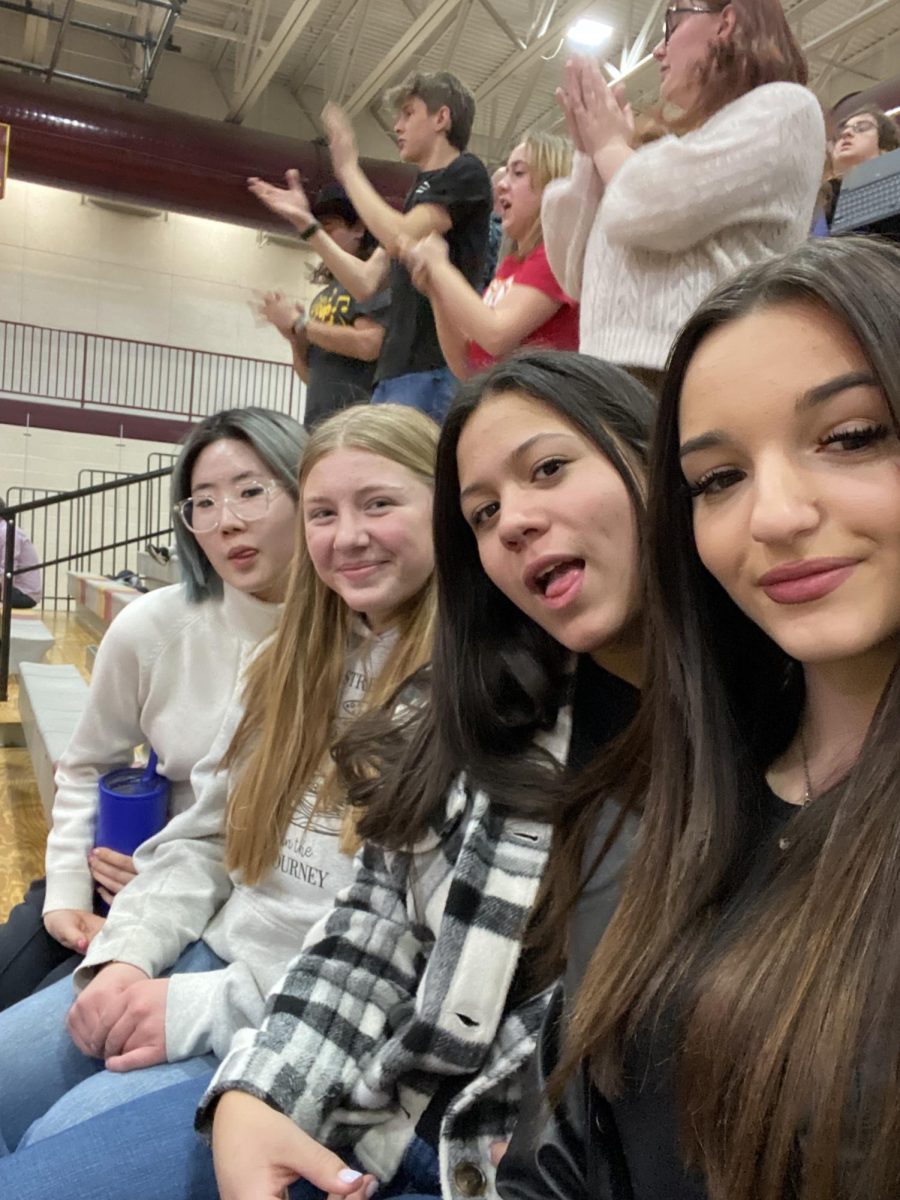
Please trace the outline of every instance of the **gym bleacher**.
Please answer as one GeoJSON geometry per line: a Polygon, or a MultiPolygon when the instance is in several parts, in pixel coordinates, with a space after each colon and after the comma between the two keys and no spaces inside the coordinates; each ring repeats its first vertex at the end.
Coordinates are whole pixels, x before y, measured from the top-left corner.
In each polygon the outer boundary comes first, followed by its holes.
{"type": "MultiPolygon", "coordinates": [[[[90,572],[66,571],[66,588],[74,603],[70,609],[51,605],[13,614],[10,650],[9,698],[0,704],[0,921],[4,920],[31,880],[41,876],[56,764],[69,739],[85,705],[94,651],[106,627],[122,608],[139,593],[135,588],[90,572]]],[[[143,587],[166,586],[178,577],[175,564],[161,564],[143,549],[133,554],[143,587]]]]}

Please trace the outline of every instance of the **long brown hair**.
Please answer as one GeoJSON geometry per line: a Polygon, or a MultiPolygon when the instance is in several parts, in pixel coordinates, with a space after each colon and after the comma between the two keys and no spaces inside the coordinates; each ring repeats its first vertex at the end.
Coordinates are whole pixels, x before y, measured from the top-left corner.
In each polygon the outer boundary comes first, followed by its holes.
{"type": "Polygon", "coordinates": [[[682,134],[697,128],[723,107],[759,86],[774,82],[791,82],[805,85],[808,80],[808,66],[802,51],[786,19],[780,0],[709,0],[708,7],[711,12],[721,12],[730,7],[735,13],[735,25],[730,39],[714,42],[706,60],[699,68],[697,101],[689,110],[675,117],[664,116],[660,110],[652,114],[641,124],[642,140],[650,140],[666,132],[682,134]]]}
{"type": "Polygon", "coordinates": [[[634,1037],[668,1004],[679,1011],[675,1065],[686,1157],[703,1171],[711,1200],[850,1200],[900,1196],[900,876],[900,670],[893,671],[856,763],[847,776],[793,817],[790,844],[726,935],[721,917],[756,848],[753,813],[762,793],[766,769],[794,738],[805,701],[802,670],[737,607],[702,565],[694,545],[691,506],[679,464],[679,396],[693,354],[711,332],[758,308],[801,302],[831,313],[857,341],[900,429],[900,249],[874,239],[816,239],[787,256],[748,269],[705,302],[682,331],[670,360],[651,461],[647,543],[650,643],[645,715],[653,743],[643,825],[619,909],[591,960],[574,1012],[557,1086],[586,1058],[606,1095],[621,1091],[625,1054],[634,1037]]]}
{"type": "MultiPolygon", "coordinates": [[[[235,771],[227,810],[226,865],[250,885],[257,884],[275,860],[294,811],[318,774],[323,773],[313,814],[340,812],[343,799],[328,755],[354,617],[346,604],[321,581],[313,566],[300,519],[284,611],[275,637],[256,657],[248,670],[244,694],[244,715],[222,764],[235,771]]],[[[300,495],[313,466],[335,450],[347,447],[365,450],[402,465],[433,486],[438,427],[429,418],[411,408],[395,405],[357,406],[338,413],[312,431],[299,472],[300,495]]],[[[431,578],[398,614],[398,640],[366,696],[365,711],[380,707],[402,681],[430,659],[435,610],[434,591],[431,578]]]]}

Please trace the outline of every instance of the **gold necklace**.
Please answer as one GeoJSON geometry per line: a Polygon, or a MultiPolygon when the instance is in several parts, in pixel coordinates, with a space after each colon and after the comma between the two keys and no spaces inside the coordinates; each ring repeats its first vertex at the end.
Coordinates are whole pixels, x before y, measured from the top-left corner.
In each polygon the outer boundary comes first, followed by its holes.
{"type": "MultiPolygon", "coordinates": [[[[804,793],[802,805],[804,808],[812,799],[812,786],[807,752],[804,734],[802,726],[799,731],[799,735],[804,781],[804,793]]],[[[782,852],[788,849],[790,845],[790,839],[782,835],[778,841],[778,847],[782,852]]]]}
{"type": "Polygon", "coordinates": [[[803,729],[801,728],[799,732],[803,771],[804,775],[804,793],[803,806],[807,805],[812,799],[812,788],[807,751],[803,729]]]}

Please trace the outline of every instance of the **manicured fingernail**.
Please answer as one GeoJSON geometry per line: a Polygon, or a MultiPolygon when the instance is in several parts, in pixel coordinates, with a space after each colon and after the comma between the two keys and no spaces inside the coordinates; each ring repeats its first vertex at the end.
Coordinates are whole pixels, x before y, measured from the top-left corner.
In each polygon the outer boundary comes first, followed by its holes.
{"type": "Polygon", "coordinates": [[[353,1183],[362,1178],[362,1173],[348,1168],[344,1168],[338,1172],[338,1178],[341,1182],[348,1183],[353,1183]]]}
{"type": "Polygon", "coordinates": [[[371,1200],[379,1186],[378,1180],[372,1180],[366,1188],[366,1193],[367,1200],[371,1200]]]}

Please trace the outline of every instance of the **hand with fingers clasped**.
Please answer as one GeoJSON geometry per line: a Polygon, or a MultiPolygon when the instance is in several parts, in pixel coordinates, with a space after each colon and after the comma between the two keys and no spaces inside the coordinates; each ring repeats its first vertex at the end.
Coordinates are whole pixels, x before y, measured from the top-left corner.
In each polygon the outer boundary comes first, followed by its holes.
{"type": "Polygon", "coordinates": [[[608,85],[596,61],[578,57],[568,60],[565,69],[564,86],[557,89],[556,96],[576,148],[593,158],[600,152],[615,148],[627,153],[632,149],[634,134],[634,118],[622,87],[613,88],[608,85]]]}
{"type": "Polygon", "coordinates": [[[326,1193],[330,1199],[368,1200],[378,1186],[375,1178],[347,1167],[340,1157],[305,1133],[286,1116],[255,1097],[239,1091],[228,1091],[218,1100],[213,1120],[212,1145],[215,1170],[221,1200],[281,1200],[294,1182],[303,1178],[326,1193]]]}
{"type": "Polygon", "coordinates": [[[167,999],[170,980],[165,978],[139,980],[127,988],[124,994],[124,1007],[118,1019],[108,1032],[105,1044],[105,1065],[109,1071],[123,1072],[152,1066],[166,1061],[166,1039],[165,1032],[167,999]]]}
{"type": "Polygon", "coordinates": [[[446,240],[437,233],[433,232],[416,242],[402,237],[399,241],[399,257],[409,272],[413,283],[418,291],[427,294],[433,281],[433,272],[449,261],[449,249],[446,240]]]}
{"type": "Polygon", "coordinates": [[[97,886],[98,893],[107,904],[111,904],[114,898],[137,874],[132,857],[105,847],[96,847],[89,852],[88,861],[90,872],[97,886]]]}
{"type": "Polygon", "coordinates": [[[146,973],[138,968],[124,963],[111,963],[104,967],[78,997],[68,1012],[66,1023],[69,1034],[77,1048],[88,1057],[105,1058],[107,1037],[112,1029],[123,1015],[127,1001],[127,990],[135,983],[148,980],[146,973]]]}
{"type": "Polygon", "coordinates": [[[48,912],[42,917],[46,931],[59,942],[75,953],[84,954],[96,934],[104,926],[105,918],[87,910],[61,909],[48,912]]]}

